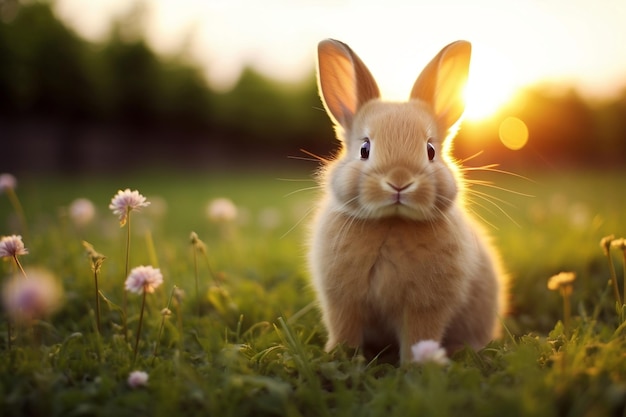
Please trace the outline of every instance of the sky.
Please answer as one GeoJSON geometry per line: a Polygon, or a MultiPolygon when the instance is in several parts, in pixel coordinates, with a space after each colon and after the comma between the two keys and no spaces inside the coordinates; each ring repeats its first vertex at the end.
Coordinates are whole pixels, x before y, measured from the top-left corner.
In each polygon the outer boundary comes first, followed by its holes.
{"type": "MultiPolygon", "coordinates": [[[[421,69],[443,47],[454,40],[465,39],[473,44],[473,55],[466,95],[468,116],[479,118],[493,112],[519,88],[532,84],[550,84],[573,86],[586,95],[593,97],[610,96],[619,93],[626,85],[626,0],[587,0],[451,0],[425,1],[386,0],[382,2],[347,0],[144,0],[145,15],[143,23],[149,43],[160,53],[178,54],[184,47],[192,59],[202,65],[213,88],[227,89],[235,83],[244,67],[250,65],[270,77],[289,82],[301,80],[314,69],[317,43],[324,38],[335,38],[348,43],[367,65],[378,82],[384,97],[393,100],[405,99],[421,69]]],[[[111,20],[128,12],[134,3],[127,0],[56,0],[56,12],[82,35],[91,40],[102,40],[108,32],[111,20]]]]}

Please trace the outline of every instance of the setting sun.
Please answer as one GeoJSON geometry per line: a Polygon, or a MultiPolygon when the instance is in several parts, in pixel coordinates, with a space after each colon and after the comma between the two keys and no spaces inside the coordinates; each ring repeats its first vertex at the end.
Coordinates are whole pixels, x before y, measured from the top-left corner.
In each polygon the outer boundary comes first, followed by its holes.
{"type": "Polygon", "coordinates": [[[492,116],[503,105],[511,99],[520,86],[513,76],[513,72],[509,64],[500,54],[481,45],[474,45],[469,78],[465,91],[465,99],[466,103],[465,118],[472,120],[481,120],[492,116]]]}

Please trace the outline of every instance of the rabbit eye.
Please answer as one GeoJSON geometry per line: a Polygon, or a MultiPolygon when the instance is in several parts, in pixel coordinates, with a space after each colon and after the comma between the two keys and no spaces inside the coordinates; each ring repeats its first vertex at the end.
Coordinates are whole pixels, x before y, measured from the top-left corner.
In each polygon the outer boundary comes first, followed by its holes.
{"type": "Polygon", "coordinates": [[[427,141],[427,152],[429,161],[431,161],[434,159],[435,155],[435,148],[433,144],[429,141],[428,143],[427,141]]]}
{"type": "Polygon", "coordinates": [[[361,146],[360,151],[360,155],[362,160],[365,160],[369,158],[370,150],[370,140],[367,138],[365,138],[361,146]]]}

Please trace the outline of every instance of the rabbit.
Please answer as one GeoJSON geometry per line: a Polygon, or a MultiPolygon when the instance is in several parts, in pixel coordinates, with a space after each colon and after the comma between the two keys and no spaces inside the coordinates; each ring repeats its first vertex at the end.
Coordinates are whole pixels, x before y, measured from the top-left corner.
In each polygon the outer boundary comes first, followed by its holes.
{"type": "Polygon", "coordinates": [[[462,177],[449,151],[456,124],[464,112],[463,89],[468,78],[471,44],[465,41],[454,42],[443,48],[417,77],[407,102],[382,102],[378,87],[369,70],[349,46],[337,40],[327,39],[318,44],[318,87],[320,96],[342,146],[340,152],[320,169],[319,180],[323,194],[312,223],[308,257],[310,273],[328,335],[325,351],[331,352],[339,343],[373,355],[391,346],[402,364],[411,361],[411,345],[424,340],[438,341],[449,355],[466,346],[479,350],[499,335],[499,317],[505,309],[503,290],[505,278],[498,257],[481,227],[472,220],[464,206],[462,177]]]}

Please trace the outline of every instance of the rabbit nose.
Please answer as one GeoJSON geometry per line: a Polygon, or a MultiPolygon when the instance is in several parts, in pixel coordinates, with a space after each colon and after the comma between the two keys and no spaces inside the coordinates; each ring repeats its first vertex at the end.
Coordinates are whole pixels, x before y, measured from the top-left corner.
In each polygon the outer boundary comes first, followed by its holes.
{"type": "Polygon", "coordinates": [[[398,192],[404,191],[413,185],[413,182],[411,182],[401,185],[397,185],[393,183],[387,181],[386,184],[394,190],[398,192]]]}
{"type": "Polygon", "coordinates": [[[408,189],[415,186],[415,178],[407,170],[396,168],[389,173],[384,179],[383,186],[393,191],[398,192],[406,191],[408,189]]]}

